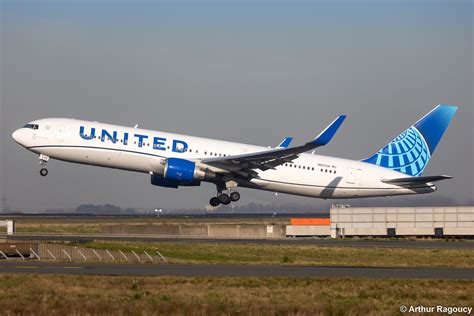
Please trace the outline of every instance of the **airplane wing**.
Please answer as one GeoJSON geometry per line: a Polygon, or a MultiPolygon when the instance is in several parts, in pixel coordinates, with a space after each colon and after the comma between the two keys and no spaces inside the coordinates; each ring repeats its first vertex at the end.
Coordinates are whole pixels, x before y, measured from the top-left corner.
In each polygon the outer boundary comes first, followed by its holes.
{"type": "Polygon", "coordinates": [[[428,176],[412,177],[398,178],[394,179],[380,180],[385,183],[402,185],[413,184],[426,184],[424,183],[439,181],[452,178],[452,176],[442,175],[438,175],[434,176],[428,176]]]}
{"type": "Polygon", "coordinates": [[[341,115],[330,124],[314,139],[303,145],[289,148],[282,146],[272,149],[258,152],[215,158],[208,158],[201,160],[201,163],[216,167],[246,178],[253,178],[257,177],[256,169],[264,171],[270,169],[275,169],[275,167],[285,163],[290,162],[297,158],[299,154],[312,150],[325,145],[331,140],[345,119],[346,115],[341,115]]]}

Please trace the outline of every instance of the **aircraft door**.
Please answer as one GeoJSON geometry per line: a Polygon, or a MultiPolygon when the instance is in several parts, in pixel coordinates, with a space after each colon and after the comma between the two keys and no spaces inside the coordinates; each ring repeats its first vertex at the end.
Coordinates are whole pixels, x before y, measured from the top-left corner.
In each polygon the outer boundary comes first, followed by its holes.
{"type": "Polygon", "coordinates": [[[346,181],[349,184],[353,184],[358,185],[360,180],[359,172],[360,170],[352,168],[348,168],[347,170],[346,181]]]}

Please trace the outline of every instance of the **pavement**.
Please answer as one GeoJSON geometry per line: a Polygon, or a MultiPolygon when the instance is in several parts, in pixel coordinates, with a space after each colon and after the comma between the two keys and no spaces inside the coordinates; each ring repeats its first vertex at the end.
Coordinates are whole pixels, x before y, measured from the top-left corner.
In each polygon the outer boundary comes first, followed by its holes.
{"type": "Polygon", "coordinates": [[[435,240],[431,239],[427,240],[383,239],[372,240],[362,239],[335,239],[313,238],[289,238],[259,239],[237,239],[190,237],[161,236],[147,235],[122,235],[64,234],[59,234],[21,233],[10,236],[5,235],[6,239],[15,240],[46,241],[68,241],[83,242],[95,240],[137,241],[146,242],[170,242],[201,243],[205,242],[214,243],[239,243],[270,244],[299,244],[334,247],[372,247],[395,248],[452,249],[474,249],[474,241],[457,241],[435,240]]]}
{"type": "Polygon", "coordinates": [[[347,277],[413,279],[455,279],[474,280],[474,269],[426,268],[384,268],[321,266],[296,266],[274,265],[246,265],[212,264],[114,264],[66,262],[16,261],[0,261],[0,273],[24,273],[47,274],[94,275],[122,276],[126,275],[137,276],[176,276],[199,277],[237,277],[241,276],[266,277],[301,277],[305,278],[312,277],[320,278],[347,277]]]}

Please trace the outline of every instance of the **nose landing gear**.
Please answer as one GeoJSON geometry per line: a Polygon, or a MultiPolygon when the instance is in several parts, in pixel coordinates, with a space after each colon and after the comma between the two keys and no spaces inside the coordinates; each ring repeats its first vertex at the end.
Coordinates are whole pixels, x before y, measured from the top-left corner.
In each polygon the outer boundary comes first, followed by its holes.
{"type": "Polygon", "coordinates": [[[40,175],[44,177],[48,175],[47,162],[49,161],[49,157],[45,155],[41,154],[39,157],[40,162],[38,163],[40,164],[42,168],[40,170],[40,175]]]}

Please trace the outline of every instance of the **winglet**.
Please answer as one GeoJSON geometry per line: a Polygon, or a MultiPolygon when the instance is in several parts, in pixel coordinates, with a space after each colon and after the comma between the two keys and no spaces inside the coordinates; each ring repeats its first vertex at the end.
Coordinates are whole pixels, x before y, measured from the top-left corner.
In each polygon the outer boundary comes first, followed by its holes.
{"type": "Polygon", "coordinates": [[[286,138],[282,140],[282,142],[276,147],[279,148],[288,148],[288,146],[289,146],[293,139],[293,137],[286,137],[286,138]]]}
{"type": "Polygon", "coordinates": [[[346,117],[346,115],[341,115],[338,117],[312,141],[308,143],[310,144],[319,146],[323,146],[329,143],[339,128],[342,124],[346,117]]]}

